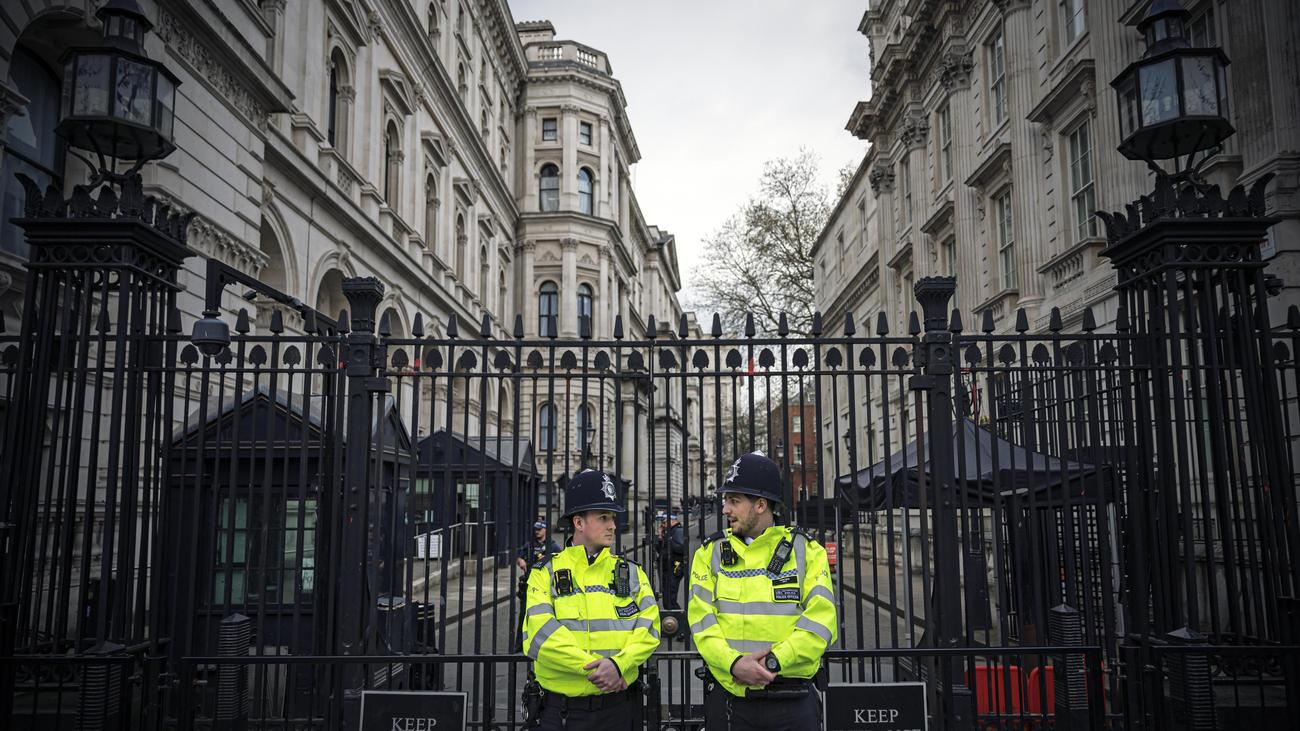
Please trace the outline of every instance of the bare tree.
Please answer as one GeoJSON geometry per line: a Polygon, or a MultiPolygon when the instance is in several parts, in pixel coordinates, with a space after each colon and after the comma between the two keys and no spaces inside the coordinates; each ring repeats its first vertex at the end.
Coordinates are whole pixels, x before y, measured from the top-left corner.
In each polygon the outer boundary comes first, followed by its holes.
{"type": "Polygon", "coordinates": [[[776,333],[781,313],[786,313],[791,334],[807,336],[811,328],[814,297],[812,248],[828,219],[832,204],[821,182],[817,155],[803,148],[797,155],[766,162],[756,195],[705,240],[704,262],[694,269],[696,309],[718,312],[727,328],[734,333],[742,327],[747,313],[753,313],[758,331],[776,333]]]}

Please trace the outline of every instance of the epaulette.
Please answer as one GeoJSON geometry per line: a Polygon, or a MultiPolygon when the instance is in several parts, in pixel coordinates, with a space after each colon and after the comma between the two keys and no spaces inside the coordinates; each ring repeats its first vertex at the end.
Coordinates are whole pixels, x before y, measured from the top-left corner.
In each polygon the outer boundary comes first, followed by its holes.
{"type": "Polygon", "coordinates": [[[726,530],[724,530],[713,533],[705,538],[702,545],[707,545],[718,540],[725,538],[726,534],[726,530]]]}
{"type": "Polygon", "coordinates": [[[531,568],[542,569],[548,564],[549,564],[554,554],[545,558],[539,560],[532,565],[531,568]]]}
{"type": "Polygon", "coordinates": [[[792,525],[787,527],[792,535],[802,535],[807,540],[811,542],[815,542],[815,539],[811,532],[800,526],[792,525]]]}

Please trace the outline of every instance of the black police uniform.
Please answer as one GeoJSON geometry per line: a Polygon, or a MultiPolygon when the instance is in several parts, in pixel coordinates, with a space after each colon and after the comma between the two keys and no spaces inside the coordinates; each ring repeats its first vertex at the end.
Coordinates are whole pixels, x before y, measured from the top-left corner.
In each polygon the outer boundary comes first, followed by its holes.
{"type": "Polygon", "coordinates": [[[686,550],[684,528],[680,524],[666,528],[665,535],[659,538],[656,547],[660,555],[662,583],[666,608],[675,610],[680,608],[678,602],[678,590],[685,573],[686,550]]]}
{"type": "Polygon", "coordinates": [[[538,541],[534,540],[520,549],[517,555],[521,559],[530,567],[535,564],[542,561],[561,550],[554,540],[548,540],[538,541]]]}

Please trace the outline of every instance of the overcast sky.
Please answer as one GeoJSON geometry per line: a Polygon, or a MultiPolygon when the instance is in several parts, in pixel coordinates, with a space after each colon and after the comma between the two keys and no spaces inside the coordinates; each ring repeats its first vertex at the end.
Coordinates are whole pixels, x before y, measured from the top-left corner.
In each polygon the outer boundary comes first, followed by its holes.
{"type": "Polygon", "coordinates": [[[551,20],[560,40],[575,40],[605,52],[627,96],[627,111],[643,158],[634,168],[635,192],[648,222],[676,234],[680,265],[687,288],[702,249],[702,239],[722,224],[754,191],[764,160],[794,154],[803,145],[818,154],[828,191],[842,165],[859,162],[866,146],[843,129],[856,102],[868,96],[867,40],[856,29],[868,3],[858,0],[509,0],[515,21],[551,20]]]}

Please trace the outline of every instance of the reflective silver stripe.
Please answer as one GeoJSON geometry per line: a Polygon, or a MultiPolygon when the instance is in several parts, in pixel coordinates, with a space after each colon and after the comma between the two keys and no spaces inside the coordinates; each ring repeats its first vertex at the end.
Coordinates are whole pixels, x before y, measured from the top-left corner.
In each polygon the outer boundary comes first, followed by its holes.
{"type": "Polygon", "coordinates": [[[634,629],[645,628],[653,630],[654,628],[654,621],[648,618],[639,618],[634,620],[634,629]]]}
{"type": "Polygon", "coordinates": [[[705,615],[701,620],[690,627],[690,631],[694,634],[716,625],[719,623],[715,614],[710,613],[705,615]]]}
{"type": "Polygon", "coordinates": [[[631,631],[636,628],[637,619],[594,619],[590,620],[578,619],[560,619],[559,623],[570,630],[588,632],[621,631],[631,631]]]}
{"type": "Polygon", "coordinates": [[[697,597],[706,602],[711,604],[714,601],[713,592],[705,586],[697,584],[693,584],[691,590],[692,597],[697,597]]]}
{"type": "Polygon", "coordinates": [[[589,651],[599,656],[604,657],[611,658],[618,654],[621,650],[611,649],[594,649],[589,651]]]}
{"type": "Polygon", "coordinates": [[[719,572],[721,568],[721,552],[720,548],[721,542],[728,539],[724,536],[724,537],[714,541],[712,546],[711,557],[711,565],[712,573],[716,576],[719,572]]]}
{"type": "Polygon", "coordinates": [[[727,639],[728,645],[733,649],[742,652],[752,652],[769,650],[773,643],[769,642],[748,640],[737,640],[727,639]]]}
{"type": "Polygon", "coordinates": [[[832,635],[831,630],[820,624],[806,617],[800,617],[795,624],[796,628],[808,631],[818,635],[828,646],[832,640],[832,635]]]}
{"type": "Polygon", "coordinates": [[[647,596],[642,598],[638,606],[639,610],[643,611],[655,606],[656,602],[653,596],[647,596]]]}
{"type": "Polygon", "coordinates": [[[798,616],[801,612],[801,607],[795,602],[768,602],[764,601],[744,602],[721,600],[718,603],[718,611],[726,614],[750,615],[798,616]]]}
{"type": "Polygon", "coordinates": [[[809,590],[802,603],[805,607],[815,596],[821,596],[834,603],[835,599],[831,590],[824,586],[820,585],[816,585],[809,590]]]}
{"type": "Polygon", "coordinates": [[[640,572],[637,566],[629,563],[630,585],[631,594],[634,596],[640,592],[640,583],[639,576],[640,572]]]}
{"type": "Polygon", "coordinates": [[[532,616],[545,614],[548,615],[554,615],[554,610],[553,605],[548,603],[542,604],[539,603],[529,607],[526,613],[527,616],[532,616]]]}
{"type": "Polygon", "coordinates": [[[794,538],[794,552],[796,565],[795,567],[797,584],[802,587],[802,582],[805,576],[806,554],[806,544],[807,540],[802,533],[797,533],[794,538]]]}
{"type": "Polygon", "coordinates": [[[550,588],[551,596],[554,597],[558,596],[554,579],[554,567],[549,560],[546,565],[548,573],[548,583],[550,588]]]}
{"type": "Polygon", "coordinates": [[[528,656],[535,660],[538,659],[539,652],[546,640],[558,629],[562,626],[558,620],[553,618],[546,621],[544,624],[533,637],[531,641],[527,652],[528,656]]]}

